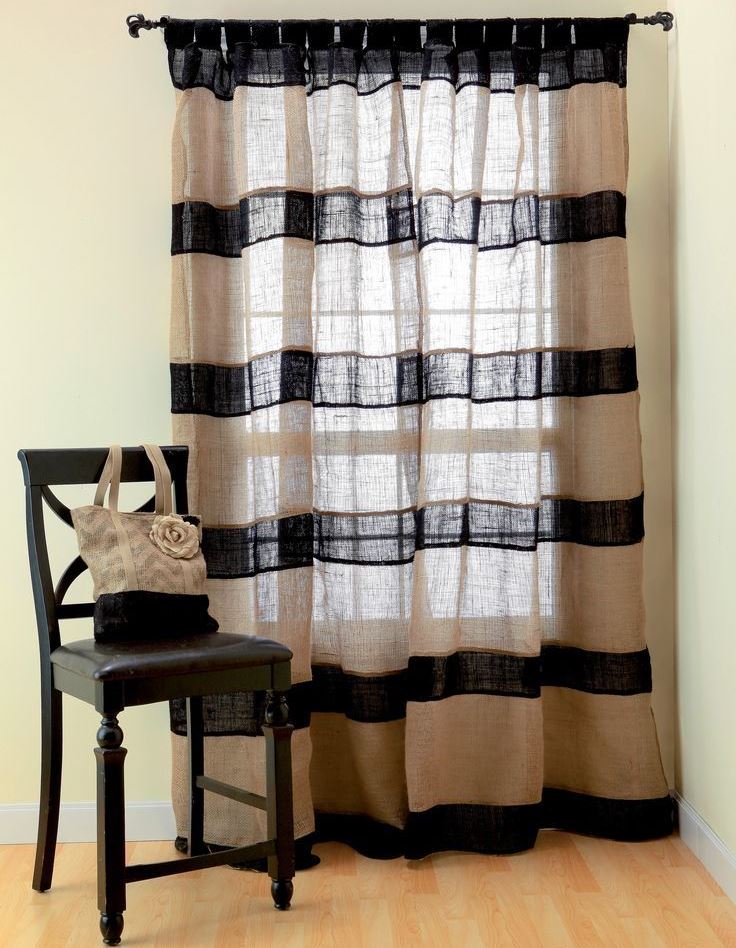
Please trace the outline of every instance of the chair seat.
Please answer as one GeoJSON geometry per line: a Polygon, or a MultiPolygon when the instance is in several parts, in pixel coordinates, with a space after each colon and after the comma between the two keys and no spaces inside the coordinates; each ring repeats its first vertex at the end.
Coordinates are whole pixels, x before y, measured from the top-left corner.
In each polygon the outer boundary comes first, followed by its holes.
{"type": "Polygon", "coordinates": [[[102,643],[92,639],[79,640],[57,648],[51,654],[51,660],[54,665],[85,677],[102,681],[160,677],[242,669],[291,661],[292,653],[286,646],[266,638],[217,632],[144,641],[117,643],[102,643]]]}

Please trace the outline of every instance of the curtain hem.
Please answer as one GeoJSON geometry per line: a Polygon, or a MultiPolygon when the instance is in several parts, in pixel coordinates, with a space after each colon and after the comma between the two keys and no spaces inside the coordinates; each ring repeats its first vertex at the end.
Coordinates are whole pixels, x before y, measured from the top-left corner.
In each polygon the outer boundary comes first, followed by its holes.
{"type": "Polygon", "coordinates": [[[545,789],[541,803],[518,806],[502,806],[455,804],[437,806],[420,813],[410,813],[404,830],[361,815],[315,813],[316,842],[336,841],[344,842],[363,855],[380,859],[398,858],[419,859],[437,852],[450,850],[498,855],[510,854],[532,849],[540,829],[554,829],[618,841],[638,842],[670,836],[674,828],[674,804],[669,794],[659,798],[639,800],[618,800],[554,789],[545,789]]]}

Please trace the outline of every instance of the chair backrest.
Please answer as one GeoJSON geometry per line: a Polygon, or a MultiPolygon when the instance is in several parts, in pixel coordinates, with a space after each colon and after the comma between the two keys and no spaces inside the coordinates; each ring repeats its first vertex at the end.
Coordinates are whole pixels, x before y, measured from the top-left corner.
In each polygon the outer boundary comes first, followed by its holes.
{"type": "MultiPolygon", "coordinates": [[[[54,587],[50,569],[44,521],[44,503],[66,524],[73,526],[70,509],[50,490],[52,486],[87,484],[95,484],[99,481],[109,448],[86,448],[82,449],[23,449],[17,453],[23,469],[26,494],[26,517],[29,561],[36,613],[42,669],[48,660],[51,652],[60,645],[59,619],[93,616],[94,603],[64,605],[63,599],[71,584],[88,567],[78,555],[64,571],[54,587]]],[[[187,474],[188,448],[184,446],[166,446],[162,451],[171,472],[175,492],[176,508],[179,513],[187,513],[187,474]]],[[[154,478],[153,469],[142,446],[122,448],[121,482],[151,482],[154,478]]],[[[152,496],[139,510],[152,511],[156,504],[152,496]]]]}

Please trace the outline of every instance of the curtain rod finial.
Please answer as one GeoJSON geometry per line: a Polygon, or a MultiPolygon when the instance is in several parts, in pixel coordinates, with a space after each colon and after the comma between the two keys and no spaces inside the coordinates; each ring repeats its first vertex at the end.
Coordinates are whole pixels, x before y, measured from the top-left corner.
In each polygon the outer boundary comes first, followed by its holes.
{"type": "Polygon", "coordinates": [[[153,21],[145,18],[141,12],[137,14],[131,14],[126,17],[126,24],[130,36],[134,38],[139,38],[141,29],[150,30],[159,28],[164,26],[168,23],[169,17],[164,15],[159,21],[153,21]]]}
{"type": "Polygon", "coordinates": [[[663,31],[667,32],[673,29],[674,21],[674,15],[668,11],[660,11],[650,16],[639,17],[634,13],[626,14],[624,19],[631,24],[660,25],[663,27],[663,31]]]}

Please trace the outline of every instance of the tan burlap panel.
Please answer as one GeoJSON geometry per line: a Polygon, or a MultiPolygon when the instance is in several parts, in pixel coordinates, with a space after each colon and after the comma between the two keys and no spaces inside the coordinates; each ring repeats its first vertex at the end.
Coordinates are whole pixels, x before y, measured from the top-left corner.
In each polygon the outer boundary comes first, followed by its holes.
{"type": "MultiPolygon", "coordinates": [[[[311,432],[309,407],[304,403],[293,403],[257,412],[252,417],[221,419],[204,416],[181,416],[177,423],[180,436],[207,448],[198,457],[198,474],[210,485],[206,507],[213,506],[222,524],[246,524],[262,519],[311,511],[311,458],[320,483],[327,468],[337,475],[327,493],[322,488],[315,497],[315,507],[324,512],[391,511],[412,506],[413,497],[402,488],[419,446],[418,408],[344,411],[338,424],[317,417],[311,432]],[[348,486],[369,465],[372,476],[367,491],[356,495],[348,486]],[[251,489],[237,490],[224,474],[235,469],[251,489]],[[282,495],[262,488],[281,479],[288,481],[282,495]]],[[[581,500],[622,499],[636,496],[642,489],[637,392],[616,395],[546,399],[544,405],[510,414],[507,403],[472,406],[473,429],[454,427],[468,407],[462,400],[441,400],[425,405],[421,445],[423,457],[419,503],[479,500],[533,505],[542,496],[572,497],[581,500]],[[532,427],[532,420],[542,412],[543,428],[532,427]]]]}
{"type": "Polygon", "coordinates": [[[433,617],[429,615],[420,615],[412,619],[410,637],[412,655],[450,655],[457,651],[496,651],[512,654],[530,656],[538,654],[540,635],[539,631],[540,621],[537,616],[491,616],[485,617],[457,616],[446,618],[433,617]]]}
{"type": "Polygon", "coordinates": [[[506,411],[486,405],[472,407],[473,429],[452,428],[466,402],[444,399],[426,406],[422,442],[423,463],[420,471],[417,461],[419,442],[416,408],[386,410],[383,419],[366,410],[346,410],[356,429],[321,425],[317,419],[312,434],[309,405],[297,402],[257,412],[251,416],[222,419],[202,415],[177,417],[177,437],[199,448],[190,473],[209,485],[203,501],[209,524],[237,525],[308,512],[314,507],[323,512],[348,513],[401,510],[418,503],[484,501],[534,505],[543,496],[571,497],[582,500],[623,499],[639,495],[642,488],[637,393],[548,400],[544,404],[545,428],[531,427],[530,412],[518,413],[523,427],[486,428],[482,425],[512,421],[506,411]],[[411,489],[410,472],[417,467],[421,480],[418,497],[411,489]],[[388,423],[390,410],[395,427],[391,432],[373,426],[388,423]],[[358,493],[350,488],[353,481],[366,482],[366,490],[358,493]],[[312,476],[320,487],[314,496],[312,476]]]}
{"type": "Polygon", "coordinates": [[[412,811],[422,811],[436,805],[454,803],[512,805],[535,803],[541,799],[543,771],[542,718],[542,699],[533,699],[470,694],[408,705],[406,724],[406,768],[409,804],[412,811]]]}
{"type": "Polygon", "coordinates": [[[540,248],[534,243],[480,253],[463,244],[430,244],[418,254],[422,272],[424,319],[419,330],[416,247],[410,243],[371,248],[340,244],[314,245],[298,239],[266,241],[245,249],[241,258],[222,258],[204,254],[179,254],[172,258],[171,360],[235,364],[283,348],[310,348],[311,339],[317,351],[389,355],[422,347],[424,353],[456,348],[481,354],[536,349],[593,349],[633,345],[625,241],[613,237],[588,242],[556,244],[540,248]],[[469,300],[457,300],[450,290],[459,272],[476,271],[472,329],[469,300]],[[312,266],[317,270],[320,292],[314,304],[314,326],[310,326],[304,310],[310,311],[312,266]],[[370,276],[370,283],[349,279],[355,268],[370,276]],[[207,318],[190,322],[188,312],[203,311],[207,318]]]}
{"type": "MultiPolygon", "coordinates": [[[[307,113],[308,105],[303,88],[277,87],[238,86],[235,91],[233,102],[233,145],[238,190],[240,197],[253,192],[282,188],[311,191],[313,184],[310,139],[307,113]]],[[[216,99],[210,105],[216,107],[216,99]]]]}
{"type": "Polygon", "coordinates": [[[597,547],[562,543],[539,545],[540,608],[543,639],[596,651],[621,652],[636,651],[645,647],[644,608],[641,578],[643,547],[641,543],[627,546],[597,547]]]}
{"type": "Polygon", "coordinates": [[[211,614],[217,618],[222,632],[258,635],[279,641],[292,650],[291,676],[293,684],[311,679],[310,647],[311,635],[312,570],[309,566],[296,569],[270,572],[251,577],[224,580],[212,579],[208,581],[211,614]]]}
{"type": "Polygon", "coordinates": [[[544,732],[544,776],[546,786],[617,799],[645,799],[665,796],[668,789],[661,763],[655,725],[651,710],[649,694],[622,696],[590,694],[569,689],[548,687],[543,690],[544,732]]]}
{"type": "Polygon", "coordinates": [[[426,245],[419,254],[424,302],[423,351],[430,352],[456,348],[480,353],[511,352],[551,348],[586,349],[632,346],[634,341],[629,302],[626,242],[619,237],[610,237],[584,242],[560,243],[541,246],[532,240],[509,249],[494,249],[479,253],[473,245],[438,243],[426,245]],[[468,281],[474,287],[472,307],[467,304],[468,281]]]}
{"type": "Polygon", "coordinates": [[[177,126],[173,141],[173,201],[196,200],[227,207],[249,192],[280,187],[312,190],[311,156],[313,150],[321,156],[313,187],[319,191],[351,188],[362,193],[379,193],[407,186],[406,158],[413,163],[422,156],[414,175],[417,195],[436,189],[459,195],[478,192],[484,200],[504,198],[538,187],[542,195],[562,195],[626,189],[627,143],[625,90],[611,83],[579,84],[570,89],[540,92],[533,86],[519,86],[515,95],[491,95],[487,88],[468,85],[458,95],[448,83],[432,83],[419,92],[393,83],[369,96],[359,96],[354,88],[342,84],[307,98],[302,87],[271,88],[237,87],[233,102],[216,99],[207,89],[193,89],[177,93],[177,126]],[[550,156],[542,178],[534,157],[541,152],[550,156]],[[353,135],[334,135],[335,128],[356,130],[353,135]],[[499,147],[515,160],[499,161],[499,147]],[[423,98],[421,119],[417,122],[420,94],[423,98]],[[308,110],[312,113],[312,138],[309,133],[308,110]]]}
{"type": "Polygon", "coordinates": [[[640,495],[643,487],[639,422],[639,393],[632,392],[577,398],[549,399],[545,401],[545,426],[542,432],[542,495],[574,498],[579,500],[626,499],[640,495]]]}
{"type": "Polygon", "coordinates": [[[642,545],[598,547],[559,543],[539,545],[537,552],[474,548],[455,548],[418,551],[415,556],[413,576],[413,604],[410,627],[410,653],[442,655],[465,649],[494,650],[525,655],[537,655],[542,641],[551,641],[596,651],[628,652],[644,648],[644,611],[641,584],[642,545]]]}
{"type": "Polygon", "coordinates": [[[245,306],[242,260],[203,254],[178,254],[171,257],[171,292],[170,361],[174,363],[186,363],[198,361],[216,364],[227,364],[242,359],[245,351],[245,323],[243,317],[245,306]],[[199,315],[197,319],[190,318],[193,311],[199,315]]]}
{"type": "Polygon", "coordinates": [[[312,285],[314,266],[314,247],[310,239],[285,238],[261,241],[243,249],[242,258],[245,299],[246,350],[238,361],[246,361],[264,354],[291,348],[311,349],[314,328],[312,322],[312,285]]]}
{"type": "MultiPolygon", "coordinates": [[[[536,190],[543,195],[577,195],[604,190],[626,191],[627,149],[626,90],[611,83],[581,84],[568,89],[541,92],[536,86],[518,86],[514,95],[491,95],[486,88],[466,87],[455,98],[453,127],[438,126],[430,146],[435,149],[436,139],[445,133],[445,153],[456,142],[454,157],[465,161],[464,155],[472,150],[471,135],[482,139],[483,151],[476,151],[477,158],[484,166],[482,196],[484,200],[510,198],[514,193],[536,190]]],[[[467,175],[459,179],[456,175],[450,179],[458,191],[470,187],[467,175]]],[[[438,187],[443,178],[440,172],[426,186],[438,187]]],[[[439,101],[434,110],[436,116],[450,107],[439,101]]],[[[452,162],[446,162],[444,168],[446,181],[452,162]]],[[[436,83],[445,87],[445,99],[452,90],[447,84],[436,83]]]]}
{"type": "Polygon", "coordinates": [[[327,713],[314,713],[311,722],[312,747],[311,783],[315,810],[329,813],[362,814],[393,826],[403,827],[408,812],[404,768],[405,740],[405,721],[401,720],[381,723],[365,723],[352,721],[339,714],[327,713]]]}
{"type": "MultiPolygon", "coordinates": [[[[536,504],[541,496],[559,496],[584,500],[623,499],[638,495],[642,489],[642,478],[638,416],[638,392],[615,395],[548,398],[539,403],[517,403],[518,411],[504,402],[471,406],[471,428],[461,416],[468,413],[467,402],[452,399],[432,401],[424,407],[421,447],[423,457],[419,503],[472,499],[524,504],[536,504]]],[[[411,434],[402,443],[407,453],[414,449],[416,440],[411,434]]]]}
{"type": "MultiPolygon", "coordinates": [[[[611,189],[625,191],[627,159],[626,106],[625,90],[609,83],[576,85],[573,89],[540,92],[537,86],[518,86],[514,95],[491,95],[488,89],[469,85],[456,94],[450,83],[431,83],[421,89],[420,141],[415,154],[432,156],[432,161],[417,162],[416,185],[419,194],[435,189],[465,193],[479,189],[479,172],[482,168],[481,196],[484,200],[506,198],[516,194],[538,189],[541,194],[578,194],[611,189]],[[539,154],[550,156],[546,162],[539,162],[539,154]]],[[[415,90],[404,90],[410,143],[414,138],[412,126],[420,93],[415,90]]]]}
{"type": "Polygon", "coordinates": [[[405,241],[384,246],[361,246],[352,242],[321,243],[314,248],[316,293],[313,302],[314,348],[317,353],[352,352],[370,356],[388,355],[421,349],[422,332],[420,315],[424,304],[422,287],[419,283],[417,248],[415,241],[405,241]]]}
{"type": "Polygon", "coordinates": [[[542,251],[546,293],[550,299],[544,310],[544,346],[570,349],[595,349],[611,347],[630,347],[634,345],[633,325],[630,310],[626,240],[619,237],[609,237],[586,242],[560,243],[544,247],[542,251]]]}
{"type": "Polygon", "coordinates": [[[550,161],[544,165],[548,170],[548,180],[541,182],[541,192],[575,195],[615,189],[625,194],[627,184],[628,146],[626,89],[612,83],[580,83],[567,90],[556,90],[540,95],[539,152],[550,155],[550,161]]]}
{"type": "MultiPolygon", "coordinates": [[[[264,796],[266,790],[265,741],[262,737],[220,736],[205,738],[205,775],[264,796]]],[[[267,838],[265,812],[211,793],[205,793],[205,814],[204,837],[207,842],[223,845],[245,845],[267,838]]],[[[308,728],[294,731],[291,742],[295,832],[297,838],[312,832],[314,828],[313,812],[309,780],[311,745],[308,728]]],[[[172,794],[178,835],[186,837],[188,833],[188,798],[189,790],[187,738],[172,734],[172,794]]]]}
{"type": "Polygon", "coordinates": [[[351,417],[358,430],[322,431],[315,426],[313,441],[316,508],[324,512],[351,513],[407,509],[415,503],[485,501],[525,505],[536,505],[542,497],[558,496],[582,500],[625,499],[638,495],[642,489],[637,392],[581,398],[551,398],[536,404],[536,419],[530,410],[519,412],[517,421],[524,427],[487,429],[483,424],[509,420],[509,412],[454,399],[440,400],[425,407],[421,438],[422,464],[418,467],[419,433],[412,414],[395,412],[394,425],[404,424],[387,437],[382,430],[371,432],[369,425],[382,423],[372,412],[353,410],[351,417]],[[458,419],[463,412],[470,415],[472,428],[458,419]],[[351,486],[356,482],[367,485],[358,493],[351,486]],[[412,472],[419,474],[418,496],[413,489],[416,479],[412,472]]]}
{"type": "MultiPolygon", "coordinates": [[[[409,654],[409,617],[400,618],[358,617],[353,619],[332,618],[316,620],[312,627],[312,663],[317,664],[338,666],[348,673],[360,675],[381,675],[406,668],[409,654]]],[[[316,563],[315,567],[319,569],[322,564],[316,563]]]]}
{"type": "Polygon", "coordinates": [[[234,151],[233,120],[233,101],[216,100],[206,89],[177,90],[177,106],[172,137],[172,204],[188,201],[206,201],[221,207],[236,204],[239,197],[236,170],[237,157],[234,151]]]}
{"type": "Polygon", "coordinates": [[[215,418],[205,415],[173,415],[174,435],[177,442],[188,444],[190,448],[188,479],[191,507],[197,499],[204,526],[237,526],[312,510],[311,409],[307,402],[293,402],[241,417],[215,418]]]}
{"type": "Polygon", "coordinates": [[[490,649],[522,654],[537,654],[540,626],[537,602],[537,570],[536,557],[533,551],[464,547],[422,550],[415,555],[410,646],[412,654],[446,654],[465,648],[490,649]]]}
{"type": "Polygon", "coordinates": [[[378,675],[406,667],[409,653],[409,626],[412,596],[412,564],[389,567],[315,561],[312,615],[312,662],[338,665],[350,673],[378,675]]]}
{"type": "Polygon", "coordinates": [[[484,189],[486,168],[486,151],[491,119],[488,112],[496,106],[488,90],[477,88],[457,94],[453,85],[445,82],[430,82],[423,85],[421,92],[421,107],[407,110],[416,113],[417,135],[415,150],[411,156],[414,172],[414,185],[417,198],[434,190],[457,196],[463,193],[482,194],[484,189]]]}
{"type": "Polygon", "coordinates": [[[203,201],[222,207],[236,204],[239,198],[255,191],[284,188],[312,190],[310,141],[307,125],[307,102],[303,88],[287,87],[262,88],[238,86],[233,101],[218,100],[206,89],[192,89],[178,93],[177,114],[172,144],[173,169],[172,194],[174,203],[188,200],[203,201]]]}
{"type": "Polygon", "coordinates": [[[204,254],[178,254],[172,257],[172,319],[170,333],[171,362],[202,362],[236,366],[261,355],[286,348],[311,348],[312,330],[309,316],[314,247],[310,242],[297,239],[284,239],[277,241],[266,241],[244,249],[241,257],[230,258],[204,254]],[[191,311],[202,315],[202,319],[190,320],[191,311]]]}
{"type": "Polygon", "coordinates": [[[402,455],[418,455],[422,405],[415,405],[366,409],[346,406],[338,411],[327,409],[315,409],[312,437],[312,449],[314,454],[326,459],[323,463],[329,463],[328,458],[343,456],[375,456],[375,463],[382,463],[385,457],[393,458],[398,470],[402,455]]]}
{"type": "Polygon", "coordinates": [[[171,333],[172,361],[197,361],[238,366],[266,354],[285,349],[312,349],[312,327],[309,315],[313,264],[313,247],[311,242],[295,239],[277,241],[266,241],[244,248],[240,258],[213,258],[205,254],[181,254],[173,257],[173,319],[171,333]],[[187,313],[201,302],[210,315],[209,321],[194,325],[188,325],[187,313]]]}
{"type": "Polygon", "coordinates": [[[313,175],[315,192],[349,189],[370,195],[393,191],[408,186],[411,182],[409,157],[412,153],[402,88],[399,83],[390,83],[366,96],[359,96],[354,88],[341,84],[332,85],[327,94],[318,92],[306,98],[304,89],[299,89],[309,111],[309,139],[306,149],[312,156],[314,162],[313,175]]]}

